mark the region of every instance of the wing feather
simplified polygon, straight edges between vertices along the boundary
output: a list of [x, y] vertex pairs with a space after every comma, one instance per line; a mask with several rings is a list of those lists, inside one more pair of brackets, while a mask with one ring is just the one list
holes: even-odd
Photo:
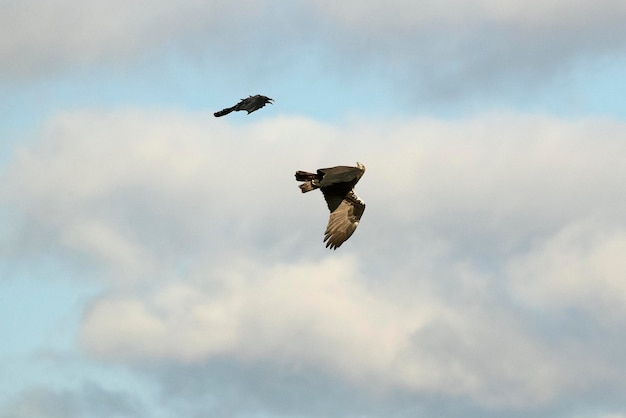
[[335, 167], [318, 169], [317, 171], [320, 176], [320, 187], [325, 188], [323, 187], [341, 186], [345, 188], [347, 187], [346, 191], [351, 190], [363, 174], [363, 170], [357, 167], [343, 166], [339, 166]]
[[357, 195], [351, 190], [336, 208], [330, 215], [328, 224], [325, 233], [324, 240], [327, 248], [329, 247], [334, 250], [342, 245], [354, 232], [358, 225], [365, 208], [365, 203], [359, 199]]

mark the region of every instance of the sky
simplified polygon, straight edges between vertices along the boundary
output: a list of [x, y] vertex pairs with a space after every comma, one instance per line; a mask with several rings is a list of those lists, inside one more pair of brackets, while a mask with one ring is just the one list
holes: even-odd
[[[0, 0], [0, 418], [335, 417], [626, 418], [626, 191], [626, 26], [626, 2], [614, 0], [344, 0], [138, 1]], [[326, 249], [322, 240], [329, 213], [320, 193], [300, 194], [294, 172], [355, 163], [359, 160], [368, 168], [355, 190], [368, 205], [356, 233], [336, 251]], [[212, 114], [252, 94], [268, 95], [275, 103], [249, 115], [239, 111], [218, 119]]]

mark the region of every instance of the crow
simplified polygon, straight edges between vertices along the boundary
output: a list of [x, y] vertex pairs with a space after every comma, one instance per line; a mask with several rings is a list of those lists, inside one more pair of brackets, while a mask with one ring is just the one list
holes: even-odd
[[232, 107], [226, 108], [220, 111], [214, 113], [214, 117], [220, 117], [228, 114], [234, 111], [238, 111], [245, 110], [249, 114], [263, 107], [268, 103], [272, 104], [273, 99], [267, 97], [262, 95], [255, 95], [241, 100], [239, 103]]
[[343, 244], [355, 231], [365, 209], [365, 204], [356, 194], [353, 189], [356, 184], [365, 172], [365, 166], [357, 161], [357, 167], [345, 166], [318, 169], [316, 173], [297, 171], [295, 175], [297, 181], [303, 182], [299, 187], [303, 194], [319, 188], [323, 194], [330, 212], [329, 220], [324, 236], [325, 247], [335, 250]]

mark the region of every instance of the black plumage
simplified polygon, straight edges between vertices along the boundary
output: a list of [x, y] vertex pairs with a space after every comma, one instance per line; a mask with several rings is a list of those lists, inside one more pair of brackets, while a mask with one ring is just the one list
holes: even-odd
[[255, 95], [241, 100], [239, 103], [233, 106], [214, 113], [214, 117], [220, 117], [228, 114], [234, 111], [240, 111], [245, 110], [249, 114], [263, 107], [268, 103], [272, 104], [273, 99], [262, 95]]
[[365, 166], [357, 162], [357, 167], [345, 166], [318, 169], [316, 173], [297, 171], [295, 175], [297, 181], [304, 182], [299, 186], [303, 194], [319, 188], [322, 192], [327, 203], [330, 213], [329, 219], [324, 236], [326, 247], [335, 250], [343, 244], [356, 230], [365, 208], [365, 204], [356, 194], [353, 189], [356, 184], [365, 172]]

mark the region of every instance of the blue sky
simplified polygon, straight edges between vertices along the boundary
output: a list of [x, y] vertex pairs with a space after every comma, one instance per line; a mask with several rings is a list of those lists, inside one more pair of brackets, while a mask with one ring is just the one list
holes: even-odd
[[[503, 417], [626, 418], [625, 306], [626, 292], [626, 200], [621, 192], [626, 174], [626, 60], [626, 6], [614, 1], [402, 1], [217, 1], [182, 0], [88, 2], [0, 1], [0, 220], [0, 418], [105, 417]], [[368, 169], [355, 190], [368, 206], [354, 236], [336, 251], [325, 250], [322, 240], [328, 216], [321, 194], [300, 194], [293, 172], [358, 162]], [[212, 114], [250, 94], [266, 94], [276, 102], [248, 116], [239, 112], [217, 119]]]

